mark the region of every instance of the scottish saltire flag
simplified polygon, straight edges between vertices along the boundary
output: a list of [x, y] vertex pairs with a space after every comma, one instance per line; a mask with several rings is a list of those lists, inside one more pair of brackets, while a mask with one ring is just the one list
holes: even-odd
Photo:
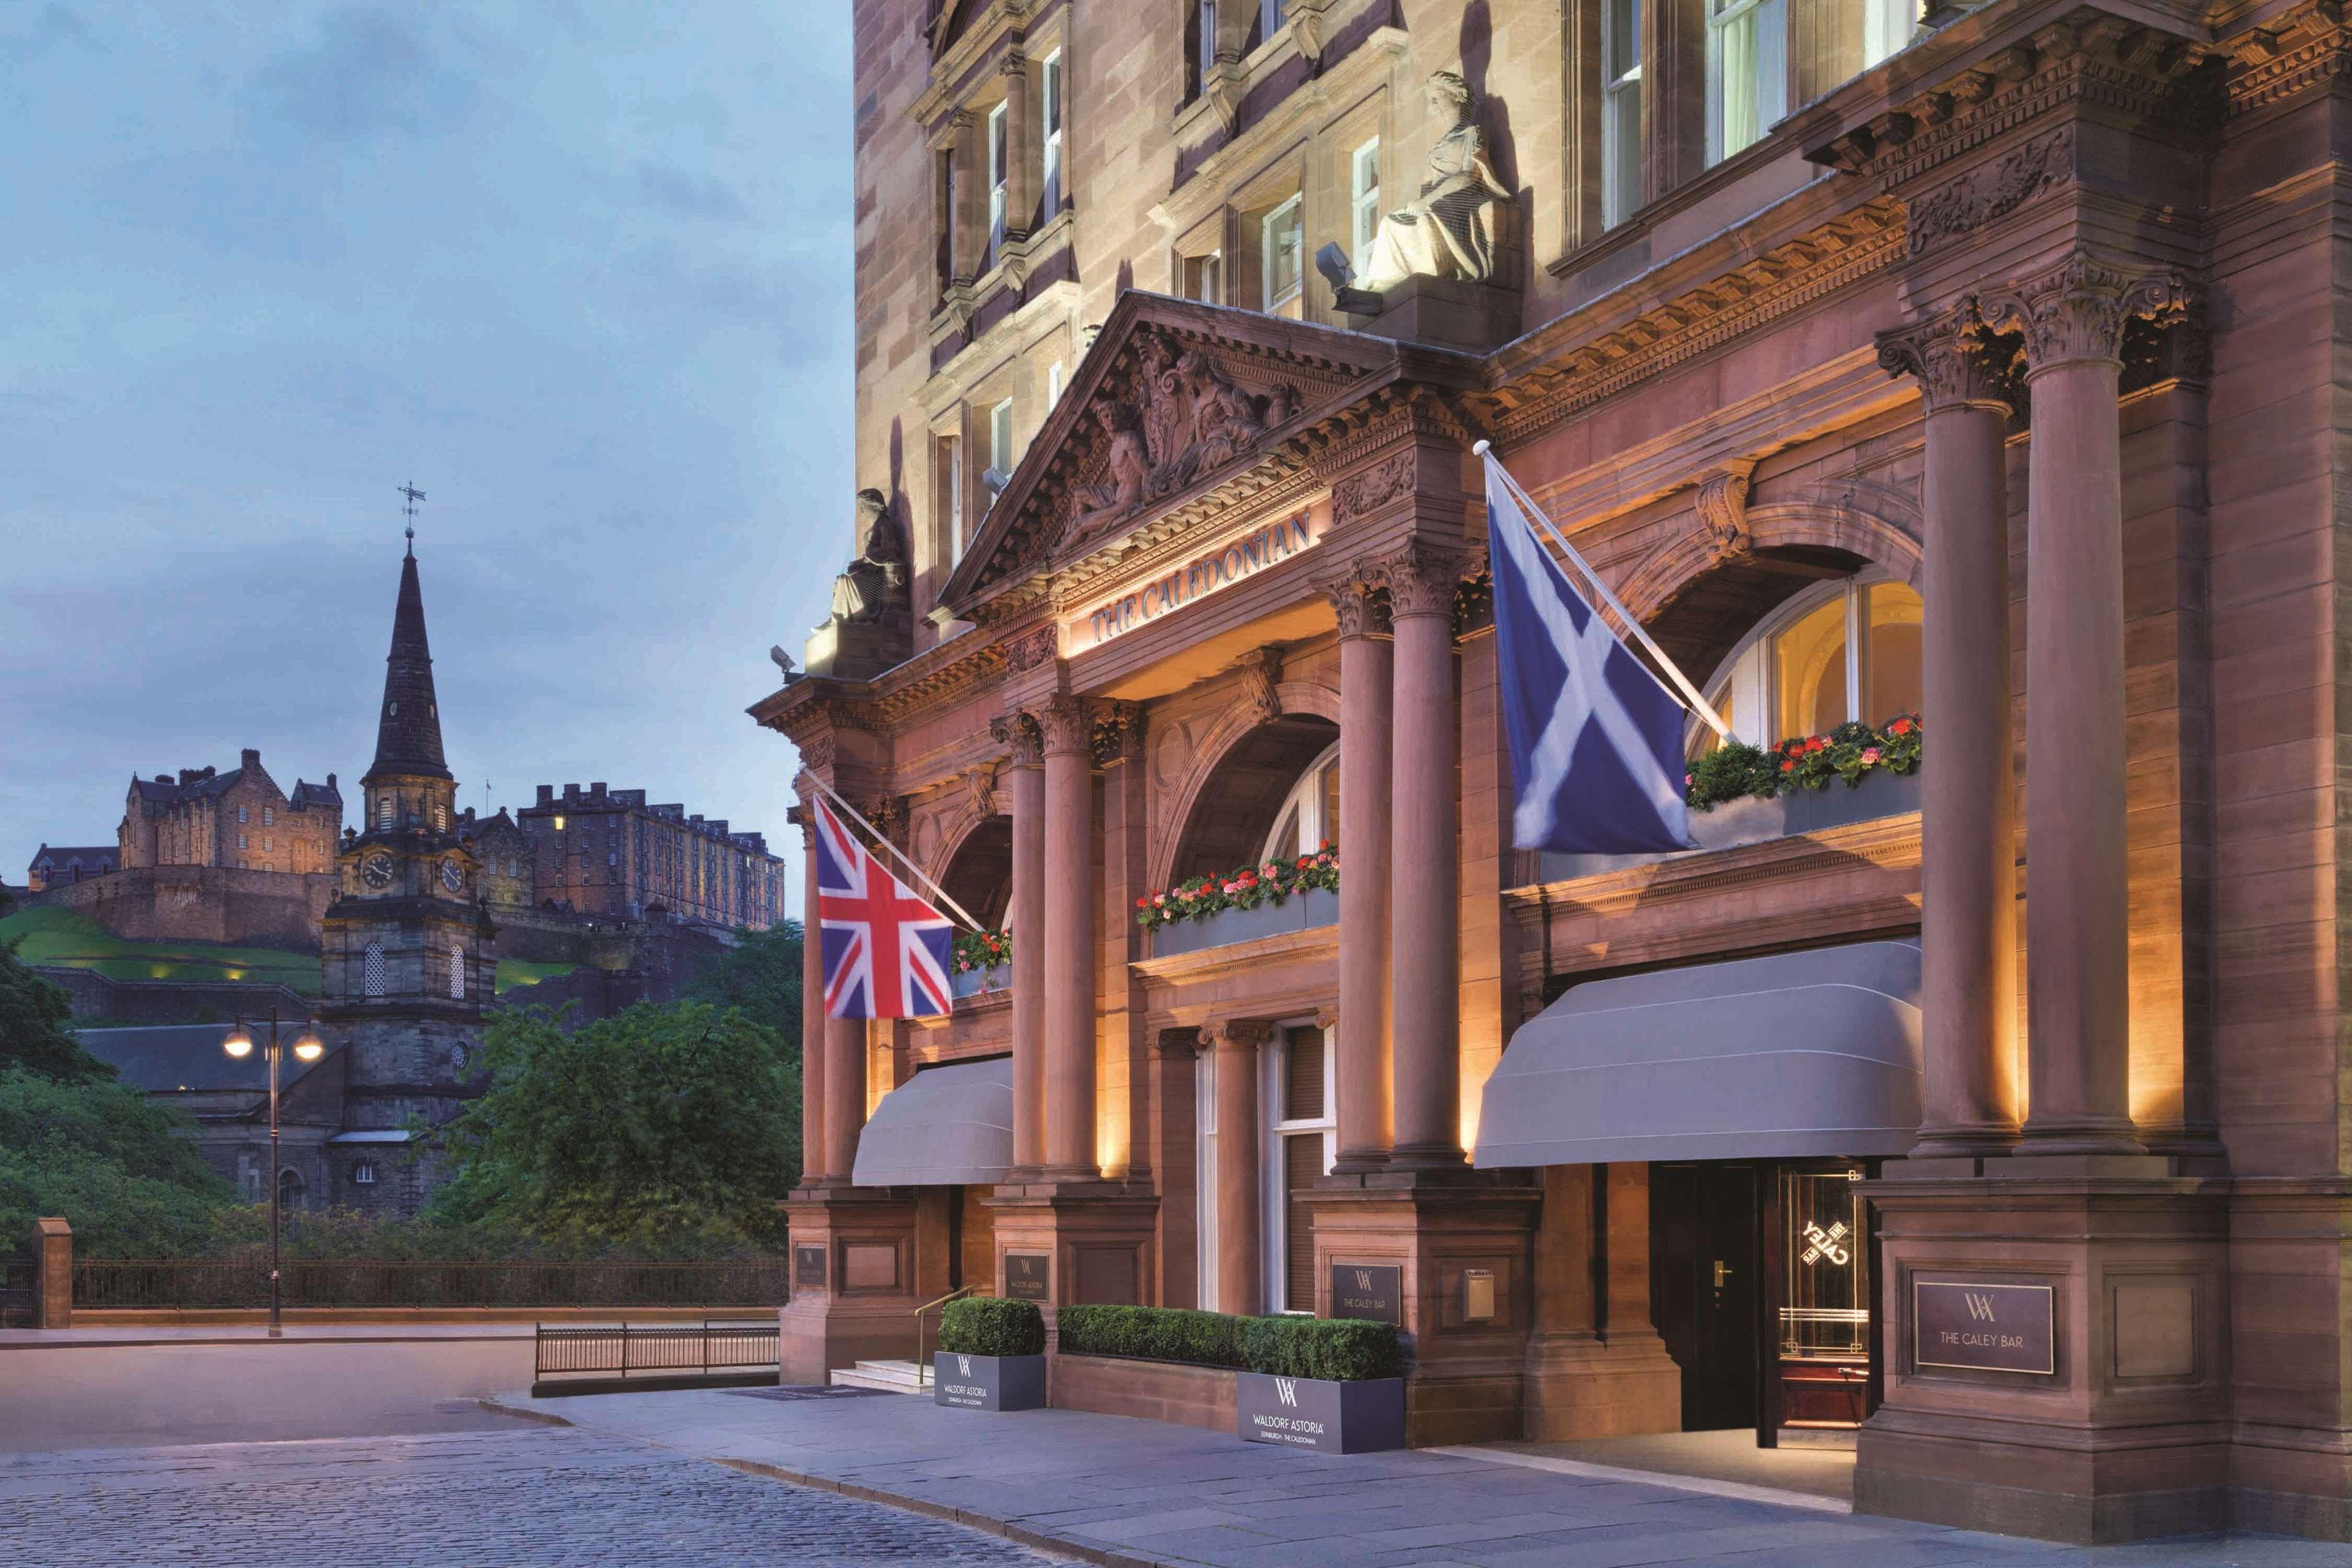
[[912, 892], [848, 833], [822, 795], [815, 800], [819, 910], [826, 1014], [832, 1018], [899, 1018], [948, 1014], [952, 1006], [949, 973], [952, 927], [933, 906]]
[[1517, 789], [1513, 839], [1519, 848], [1595, 854], [1650, 853], [1691, 848], [1684, 782], [1684, 710], [1584, 599], [1536, 535], [1493, 457], [1486, 456], [1489, 546], [1502, 697]]

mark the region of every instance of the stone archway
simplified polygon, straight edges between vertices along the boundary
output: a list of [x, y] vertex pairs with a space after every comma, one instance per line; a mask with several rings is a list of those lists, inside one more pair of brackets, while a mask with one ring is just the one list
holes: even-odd
[[1255, 860], [1299, 775], [1339, 739], [1337, 719], [1312, 712], [1286, 712], [1261, 722], [1253, 715], [1241, 715], [1207, 746], [1180, 796], [1174, 818], [1182, 826], [1169, 841], [1150, 885], [1165, 888], [1195, 877], [1224, 872]]
[[1010, 816], [1002, 813], [974, 816], [946, 855], [937, 879], [942, 887], [988, 929], [1003, 929], [1009, 917], [1013, 865], [1013, 823]]

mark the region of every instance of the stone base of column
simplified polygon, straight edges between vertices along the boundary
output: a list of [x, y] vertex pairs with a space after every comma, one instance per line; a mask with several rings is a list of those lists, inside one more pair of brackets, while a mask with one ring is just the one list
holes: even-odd
[[[986, 1287], [1000, 1295], [1024, 1295], [1044, 1309], [1051, 1331], [1056, 1308], [1070, 1304], [1141, 1305], [1158, 1303], [1160, 1284], [1154, 1265], [1159, 1199], [1151, 1193], [1096, 1176], [1060, 1179], [1048, 1174], [1000, 1184], [985, 1203], [993, 1214], [994, 1280]], [[1043, 1276], [1043, 1296], [1033, 1282]]]
[[[895, 1189], [810, 1185], [796, 1189], [784, 1203], [794, 1264], [792, 1297], [780, 1312], [780, 1380], [786, 1385], [825, 1384], [832, 1371], [854, 1366], [860, 1360], [910, 1360], [916, 1355], [916, 1210], [913, 1199]], [[823, 1281], [803, 1268], [805, 1248], [821, 1249]]]
[[2166, 1162], [2147, 1157], [2014, 1155], [1995, 1161], [1890, 1161], [1866, 1190], [1881, 1215], [1883, 1405], [1858, 1434], [1854, 1510], [2082, 1543], [2111, 1542], [2222, 1528], [2230, 1522], [2230, 1228], [2225, 1184], [2171, 1177]]
[[[1533, 1309], [1533, 1237], [1542, 1194], [1516, 1173], [1456, 1169], [1444, 1173], [1398, 1169], [1324, 1177], [1307, 1200], [1313, 1213], [1317, 1312], [1331, 1317], [1334, 1269], [1394, 1268], [1399, 1270], [1400, 1326], [1412, 1335], [1412, 1363], [1406, 1379], [1406, 1438], [1413, 1447], [1518, 1439], [1525, 1435], [1527, 1352]], [[1491, 1284], [1491, 1315], [1472, 1316], [1486, 1308]]]
[[1533, 1442], [1680, 1432], [1682, 1373], [1654, 1329], [1644, 1323], [1633, 1329], [1611, 1329], [1605, 1342], [1588, 1331], [1538, 1333], [1529, 1339], [1526, 1362], [1524, 1437]]

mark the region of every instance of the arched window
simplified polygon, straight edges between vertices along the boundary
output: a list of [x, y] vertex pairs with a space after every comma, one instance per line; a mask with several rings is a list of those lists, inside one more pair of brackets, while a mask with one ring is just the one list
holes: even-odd
[[278, 1197], [280, 1209], [299, 1209], [303, 1205], [307, 1185], [299, 1172], [291, 1168], [282, 1169], [278, 1175]]
[[394, 826], [395, 813], [395, 799], [389, 792], [379, 796], [377, 814], [379, 830], [389, 830]]
[[377, 1170], [373, 1162], [363, 1160], [355, 1163], [351, 1169], [350, 1179], [354, 1185], [373, 1185], [377, 1179]]
[[[1725, 659], [1708, 688], [1708, 697], [1737, 738], [1765, 748], [1792, 737], [1826, 733], [1850, 720], [1874, 724], [1922, 708], [1922, 600], [1916, 590], [1874, 569], [1809, 591], [1780, 605]], [[1718, 743], [1712, 730], [1694, 718], [1687, 731], [1691, 756], [1702, 755]]]
[[449, 994], [452, 999], [463, 999], [467, 994], [466, 977], [466, 954], [462, 946], [453, 946], [448, 954], [448, 978]]
[[1336, 845], [1339, 828], [1339, 748], [1336, 743], [1310, 763], [1284, 803], [1260, 855], [1261, 861], [1292, 858], [1316, 850], [1327, 842]]
[[363, 989], [365, 996], [377, 997], [385, 995], [389, 992], [384, 952], [380, 942], [371, 942], [365, 950], [363, 960]]

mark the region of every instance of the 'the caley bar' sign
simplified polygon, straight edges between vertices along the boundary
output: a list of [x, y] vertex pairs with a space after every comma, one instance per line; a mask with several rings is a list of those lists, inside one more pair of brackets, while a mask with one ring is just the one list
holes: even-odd
[[1091, 638], [1088, 646], [1101, 645], [1159, 616], [1257, 573], [1317, 543], [1307, 511], [1263, 525], [1091, 610], [1082, 624]]
[[1402, 1267], [1395, 1265], [1368, 1265], [1334, 1262], [1330, 1267], [1330, 1314], [1333, 1318], [1367, 1320], [1393, 1324], [1402, 1324], [1401, 1300]]
[[1976, 1282], [1914, 1280], [1914, 1361], [1916, 1365], [2044, 1374], [2054, 1373], [2054, 1292], [2052, 1287]]

